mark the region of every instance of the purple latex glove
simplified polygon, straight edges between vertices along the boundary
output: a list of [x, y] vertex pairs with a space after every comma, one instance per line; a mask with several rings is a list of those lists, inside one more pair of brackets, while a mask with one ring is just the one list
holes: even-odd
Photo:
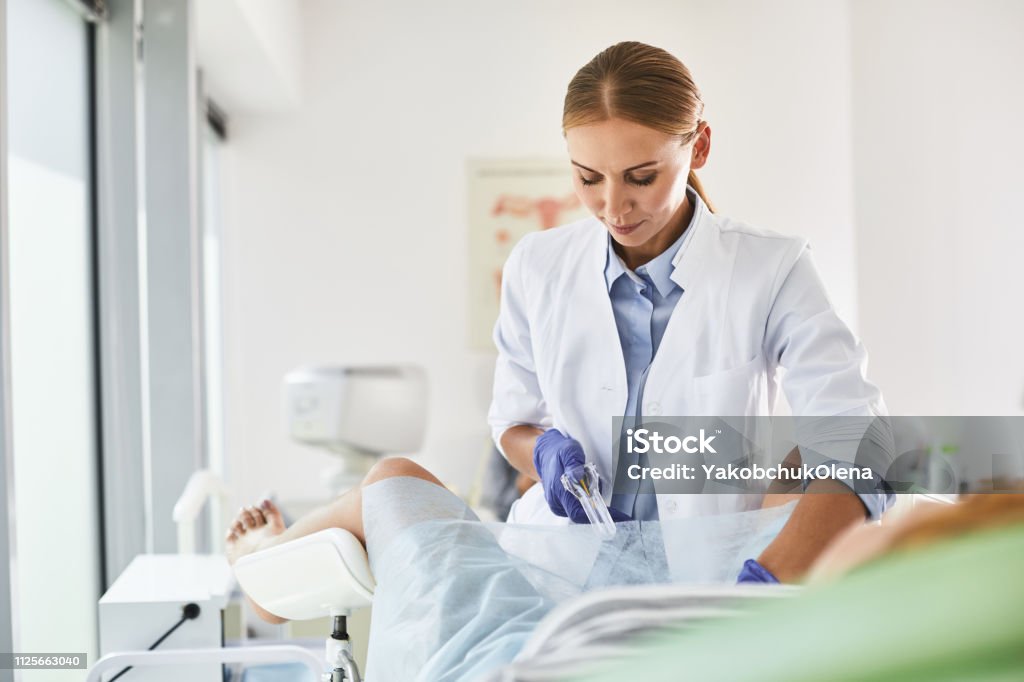
[[748, 559], [744, 564], [742, 569], [737, 579], [737, 584], [744, 583], [754, 583], [779, 584], [780, 582], [771, 572], [754, 559]]
[[[546, 502], [553, 513], [558, 516], [567, 517], [575, 523], [585, 524], [589, 521], [579, 501], [562, 484], [561, 477], [564, 472], [574, 467], [582, 467], [586, 460], [582, 447], [575, 439], [565, 436], [556, 429], [550, 429], [538, 437], [533, 453], [533, 463], [539, 475]], [[631, 520], [629, 516], [611, 507], [609, 511], [613, 520], [618, 522]]]

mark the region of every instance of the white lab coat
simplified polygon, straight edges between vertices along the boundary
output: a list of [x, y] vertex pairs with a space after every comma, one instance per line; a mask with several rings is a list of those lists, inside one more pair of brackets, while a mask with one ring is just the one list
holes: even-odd
[[[805, 240], [772, 233], [712, 213], [697, 200], [691, 234], [673, 260], [672, 278], [684, 291], [673, 312], [648, 375], [641, 408], [643, 415], [772, 415], [776, 401], [778, 368], [786, 368], [781, 384], [793, 415], [886, 414], [880, 391], [865, 379], [867, 352], [836, 313], [828, 299]], [[604, 276], [608, 231], [593, 216], [558, 228], [526, 235], [513, 250], [504, 266], [500, 314], [493, 334], [498, 351], [489, 421], [496, 445], [507, 428], [521, 424], [557, 429], [578, 440], [605, 480], [614, 480], [612, 416], [623, 414], [628, 399], [624, 360]], [[660, 519], [744, 510], [760, 502], [749, 495], [657, 495]], [[549, 511], [540, 486], [534, 486], [511, 510], [509, 522], [566, 523]], [[611, 485], [603, 487], [606, 501], [610, 500]]]

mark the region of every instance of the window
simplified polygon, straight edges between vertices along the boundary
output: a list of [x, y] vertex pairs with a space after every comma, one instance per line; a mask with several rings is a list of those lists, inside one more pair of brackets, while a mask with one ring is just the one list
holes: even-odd
[[[93, 661], [97, 651], [96, 612], [100, 583], [97, 401], [94, 310], [92, 153], [91, 148], [90, 26], [67, 3], [59, 0], [7, 0], [7, 67], [9, 250], [5, 266], [9, 268], [11, 393], [14, 488], [15, 619], [18, 624], [17, 644], [20, 651], [85, 651]], [[67, 671], [50, 679], [78, 679], [82, 671]], [[61, 570], [55, 562], [74, 561], [75, 571]]]

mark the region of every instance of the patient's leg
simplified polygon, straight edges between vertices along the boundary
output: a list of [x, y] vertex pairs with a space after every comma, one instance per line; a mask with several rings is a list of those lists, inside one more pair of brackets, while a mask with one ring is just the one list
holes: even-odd
[[[362, 489], [375, 482], [392, 477], [416, 477], [441, 486], [441, 482], [428, 471], [410, 460], [398, 457], [381, 460], [370, 471], [359, 486], [343, 494], [333, 501], [305, 515], [286, 528], [280, 513], [274, 504], [267, 499], [259, 505], [242, 508], [225, 537], [225, 551], [230, 565], [247, 554], [308, 535], [327, 528], [339, 528], [349, 531], [366, 547], [362, 515]], [[265, 611], [250, 601], [255, 611], [265, 620], [276, 623], [285, 621]]]

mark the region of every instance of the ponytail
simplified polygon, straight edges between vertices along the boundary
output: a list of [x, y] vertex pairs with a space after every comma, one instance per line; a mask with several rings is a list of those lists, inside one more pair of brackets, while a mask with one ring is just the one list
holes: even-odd
[[715, 209], [714, 206], [708, 198], [701, 182], [695, 172], [691, 169], [689, 172], [687, 182], [695, 191], [708, 208], [709, 212], [715, 213]]

